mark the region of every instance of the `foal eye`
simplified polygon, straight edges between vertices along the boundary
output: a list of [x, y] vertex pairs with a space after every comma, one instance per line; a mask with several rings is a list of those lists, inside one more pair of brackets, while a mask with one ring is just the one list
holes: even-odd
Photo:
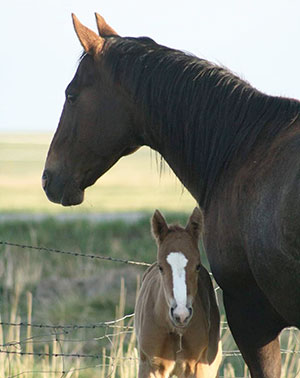
[[163, 268], [159, 265], [158, 267], [160, 272], [163, 272]]
[[196, 267], [196, 271], [199, 272], [201, 268], [201, 264], [198, 264]]

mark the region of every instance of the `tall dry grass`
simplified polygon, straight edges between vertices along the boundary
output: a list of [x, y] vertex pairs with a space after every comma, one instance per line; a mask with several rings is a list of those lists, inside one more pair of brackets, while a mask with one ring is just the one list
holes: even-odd
[[[138, 357], [137, 353], [135, 335], [133, 331], [129, 332], [125, 330], [132, 329], [133, 318], [125, 325], [124, 313], [126, 293], [124, 281], [122, 278], [121, 283], [120, 298], [119, 303], [116, 307], [116, 319], [124, 319], [117, 323], [117, 327], [113, 329], [112, 333], [106, 336], [108, 341], [108, 346], [94, 353], [102, 356], [98, 359], [87, 363], [80, 358], [73, 357], [70, 363], [64, 356], [55, 358], [55, 354], [64, 354], [65, 349], [61, 337], [57, 340], [57, 335], [54, 331], [52, 343], [44, 342], [43, 349], [36, 350], [34, 342], [34, 337], [31, 326], [26, 327], [25, 337], [21, 337], [21, 326], [4, 326], [0, 325], [0, 378], [26, 377], [31, 378], [46, 378], [50, 377], [59, 378], [94, 378], [119, 377], [125, 378], [136, 377], [138, 369]], [[20, 291], [17, 287], [15, 294], [10, 315], [9, 323], [20, 323], [25, 321], [30, 325], [32, 321], [32, 294], [27, 291], [27, 319], [21, 319], [18, 315], [18, 306], [20, 295]], [[76, 346], [73, 353], [76, 353]]]
[[[62, 377], [62, 373], [65, 369], [63, 360], [54, 357], [52, 358], [48, 356], [51, 350], [52, 354], [61, 353], [62, 351], [59, 344], [54, 337], [51, 344], [45, 342], [43, 350], [38, 352], [47, 356], [39, 357], [37, 352], [34, 349], [32, 330], [31, 326], [26, 326], [26, 339], [21, 336], [21, 326], [11, 326], [5, 327], [0, 324], [0, 341], [1, 345], [0, 350], [0, 378], [26, 377], [31, 378]], [[11, 308], [10, 323], [19, 323], [23, 320], [18, 315], [18, 306], [20, 291], [17, 286], [13, 303]], [[65, 373], [64, 377], [68, 378], [72, 377], [79, 378], [79, 373], [80, 361], [74, 361], [75, 368], [68, 369]], [[27, 318], [25, 321], [30, 325], [32, 321], [32, 294], [27, 292]], [[12, 352], [12, 354], [5, 352]], [[36, 352], [36, 355], [32, 355]]]
[[[57, 334], [53, 332], [53, 338], [51, 342], [44, 341], [42, 350], [34, 345], [35, 336], [31, 326], [27, 326], [25, 334], [21, 336], [21, 327], [7, 326], [0, 326], [0, 351], [0, 378], [24, 377], [29, 378], [97, 378], [130, 378], [137, 377], [138, 371], [138, 356], [135, 335], [132, 331], [133, 317], [128, 321], [124, 317], [126, 297], [126, 291], [124, 281], [122, 278], [119, 302], [116, 308], [117, 327], [105, 336], [108, 344], [100, 350], [96, 350], [95, 354], [102, 355], [99, 359], [87, 362], [80, 358], [73, 358], [67, 361], [65, 357], [53, 357], [58, 353], [64, 353], [65, 349], [63, 339], [57, 339]], [[222, 339], [224, 356], [219, 377], [230, 378], [250, 377], [248, 369], [235, 346], [229, 329], [223, 317], [222, 322]], [[283, 331], [281, 335], [282, 351], [282, 378], [293, 378], [300, 377], [300, 338], [299, 331], [295, 329], [288, 329]], [[25, 321], [30, 324], [32, 320], [32, 296], [30, 292], [26, 292], [27, 302], [27, 319], [21, 319], [18, 314], [18, 305], [21, 292], [20, 288], [16, 287], [14, 299], [11, 308], [9, 323], [19, 323]], [[17, 352], [16, 354], [1, 353], [4, 351]]]

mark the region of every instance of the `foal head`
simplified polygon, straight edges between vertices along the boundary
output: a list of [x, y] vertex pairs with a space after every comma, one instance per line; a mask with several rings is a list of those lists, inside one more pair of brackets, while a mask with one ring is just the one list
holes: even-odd
[[156, 209], [152, 219], [152, 229], [158, 245], [158, 254], [157, 259], [166, 301], [168, 306], [169, 316], [173, 326], [181, 328], [186, 327], [189, 323], [193, 314], [193, 304], [198, 288], [198, 273], [201, 268], [200, 254], [198, 247], [198, 240], [203, 231], [203, 217], [201, 211], [197, 208], [195, 208], [185, 228], [175, 225], [168, 226], [162, 214]]

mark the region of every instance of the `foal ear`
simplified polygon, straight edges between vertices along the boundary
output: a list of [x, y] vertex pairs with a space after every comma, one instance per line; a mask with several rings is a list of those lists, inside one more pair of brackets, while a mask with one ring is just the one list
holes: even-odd
[[98, 31], [100, 36], [103, 37], [114, 35], [118, 35], [115, 30], [108, 25], [105, 20], [100, 14], [96, 13], [95, 14]]
[[94, 32], [82, 24], [81, 23], [76, 16], [72, 13], [72, 18], [75, 31], [78, 37], [80, 42], [84, 49], [87, 54], [94, 55], [101, 51], [102, 48], [104, 43], [104, 39], [103, 39]]
[[196, 207], [190, 217], [186, 226], [186, 231], [190, 233], [191, 236], [197, 240], [198, 240], [201, 235], [202, 235], [204, 226], [204, 221], [202, 211], [197, 207]]
[[162, 242], [166, 236], [169, 230], [168, 226], [165, 219], [161, 213], [160, 214], [159, 210], [156, 210], [152, 218], [152, 232], [154, 236], [158, 242]]

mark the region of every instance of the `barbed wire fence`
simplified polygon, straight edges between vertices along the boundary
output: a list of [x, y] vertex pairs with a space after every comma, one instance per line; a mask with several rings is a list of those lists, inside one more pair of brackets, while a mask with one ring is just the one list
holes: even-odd
[[[136, 350], [129, 355], [120, 355], [120, 350], [115, 350], [109, 356], [103, 346], [101, 353], [65, 352], [64, 344], [85, 345], [84, 343], [105, 341], [111, 350], [115, 347], [114, 343], [122, 338], [122, 348], [125, 342], [135, 344], [133, 321], [134, 314], [129, 314], [114, 320], [90, 324], [52, 324], [17, 321], [0, 321], [0, 339], [4, 340], [3, 335], [6, 327], [17, 328], [18, 332], [6, 332], [7, 336], [18, 335], [20, 337], [3, 342], [0, 346], [0, 364], [4, 362], [3, 356], [8, 359], [8, 366], [10, 357], [48, 359], [60, 359], [60, 369], [57, 368], [58, 364], [52, 363], [52, 369], [32, 369], [14, 373], [14, 369], [9, 367], [9, 374], [6, 378], [14, 378], [29, 375], [37, 374], [49, 376], [54, 374], [61, 377], [79, 377], [79, 373], [89, 370], [99, 370], [104, 369], [105, 373], [101, 378], [115, 377], [117, 367], [124, 362], [138, 366], [138, 358]], [[145, 267], [152, 265], [144, 262], [122, 259], [94, 254], [87, 254], [50, 248], [14, 243], [0, 240], [0, 245], [15, 247], [21, 250], [27, 249], [44, 253], [51, 253], [67, 255], [74, 257], [102, 260]], [[296, 376], [300, 376], [300, 333], [296, 328], [291, 327], [282, 331], [290, 334], [287, 347], [281, 349], [281, 354], [286, 356], [289, 361], [293, 355], [298, 357], [292, 361], [298, 371]], [[239, 358], [243, 362], [240, 351], [236, 349], [225, 350], [223, 346], [223, 358]], [[100, 329], [103, 331], [100, 335], [93, 334], [86, 337], [72, 337], [72, 333], [81, 330], [89, 330], [95, 332]], [[226, 321], [221, 321], [221, 327], [222, 339], [228, 339], [230, 331]], [[21, 328], [27, 329], [27, 337], [20, 338]], [[92, 362], [82, 366], [77, 362], [81, 360]], [[32, 335], [32, 329], [44, 332]], [[76, 365], [71, 367], [67, 360]], [[220, 288], [215, 285], [216, 293]], [[246, 370], [243, 377], [248, 377]], [[78, 350], [85, 349], [79, 346]], [[236, 375], [229, 375], [238, 378]], [[96, 350], [101, 349], [96, 346]], [[52, 345], [51, 351], [49, 345]]]

